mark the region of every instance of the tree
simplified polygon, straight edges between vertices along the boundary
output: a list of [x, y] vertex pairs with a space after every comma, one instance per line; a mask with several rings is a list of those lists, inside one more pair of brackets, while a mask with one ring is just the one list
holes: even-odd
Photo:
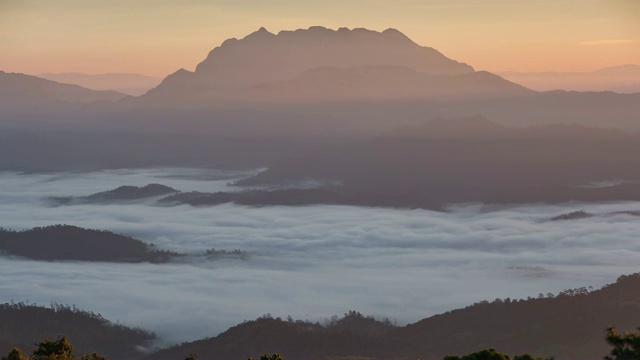
[[108, 358], [99, 354], [95, 352], [91, 353], [93, 354], [86, 354], [86, 353], [82, 355], [81, 360], [109, 360]]
[[28, 360], [28, 358], [23, 355], [22, 351], [18, 348], [13, 348], [15, 349], [11, 350], [7, 356], [2, 358], [2, 360]]
[[605, 360], [640, 360], [640, 337], [637, 332], [630, 333], [629, 331], [622, 334], [617, 333], [613, 327], [608, 327], [606, 338], [607, 343], [613, 347], [609, 356], [604, 357]]
[[[510, 356], [497, 351], [494, 349], [487, 349], [489, 350], [484, 350], [463, 356], [461, 357], [453, 355], [449, 355], [444, 358], [444, 360], [511, 360]], [[522, 355], [516, 355], [512, 360], [544, 360], [541, 358], [537, 358], [529, 354], [524, 354]]]
[[62, 335], [56, 340], [48, 339], [36, 344], [37, 348], [32, 352], [32, 360], [74, 360], [73, 347], [66, 337], [66, 335]]
[[[283, 359], [280, 354], [276, 353], [274, 353], [274, 354], [270, 356], [267, 354], [263, 354], [260, 359], [261, 360], [283, 360]], [[250, 357], [249, 360], [254, 360], [253, 357]]]

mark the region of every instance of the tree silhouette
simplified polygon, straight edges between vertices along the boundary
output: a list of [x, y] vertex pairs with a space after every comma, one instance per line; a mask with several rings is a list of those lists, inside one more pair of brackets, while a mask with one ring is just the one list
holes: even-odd
[[109, 360], [108, 358], [95, 352], [91, 353], [93, 354], [83, 354], [81, 358], [81, 360]]
[[2, 360], [28, 360], [28, 358], [23, 355], [22, 351], [18, 348], [13, 348], [15, 349], [11, 350], [7, 356], [2, 358]]
[[[280, 354], [276, 353], [274, 353], [274, 354], [270, 356], [267, 354], [265, 354], [261, 355], [260, 360], [283, 360], [282, 356]], [[253, 357], [249, 357], [249, 360], [254, 360]]]
[[607, 343], [613, 347], [609, 356], [604, 357], [605, 360], [640, 360], [640, 337], [637, 332], [626, 332], [622, 334], [617, 333], [613, 327], [608, 327], [606, 338]]
[[73, 348], [66, 335], [62, 335], [56, 340], [46, 339], [41, 342], [36, 344], [37, 348], [32, 352], [32, 360], [74, 360]]
[[[452, 355], [445, 356], [444, 360], [511, 360], [510, 356], [497, 351], [494, 349], [489, 349], [472, 353], [461, 357]], [[516, 355], [512, 360], [544, 360], [541, 358], [537, 358], [529, 354], [524, 354], [522, 355]]]

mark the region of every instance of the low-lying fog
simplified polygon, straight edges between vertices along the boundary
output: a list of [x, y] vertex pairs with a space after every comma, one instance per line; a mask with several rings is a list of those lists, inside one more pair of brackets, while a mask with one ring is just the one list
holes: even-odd
[[50, 196], [82, 196], [124, 185], [164, 184], [183, 191], [216, 191], [228, 189], [229, 178], [243, 174], [196, 169], [156, 169], [81, 173], [33, 174], [0, 173], [0, 227], [19, 229], [62, 223], [117, 232], [154, 243], [159, 247], [188, 253], [212, 248], [228, 250], [239, 249], [250, 253], [249, 258], [165, 264], [52, 263], [0, 258], [0, 301], [58, 302], [101, 313], [110, 320], [154, 330], [166, 344], [212, 336], [237, 323], [269, 313], [275, 316], [319, 320], [354, 309], [368, 315], [387, 317], [403, 324], [485, 299], [519, 298], [584, 286], [599, 287], [626, 273], [637, 272], [640, 261], [640, 218], [627, 214], [566, 221], [547, 221], [550, 217], [581, 209], [594, 214], [625, 210], [640, 210], [640, 203], [487, 208], [479, 205], [454, 206], [448, 214], [430, 211], [330, 206], [252, 208], [233, 205], [210, 207], [159, 207], [147, 202], [103, 205], [50, 206], [43, 198]]

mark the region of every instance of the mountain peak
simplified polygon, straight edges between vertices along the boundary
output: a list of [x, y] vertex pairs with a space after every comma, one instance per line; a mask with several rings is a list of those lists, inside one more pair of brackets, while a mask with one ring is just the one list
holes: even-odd
[[473, 73], [474, 69], [470, 66], [448, 58], [434, 49], [418, 45], [396, 29], [388, 29], [382, 32], [361, 28], [349, 29], [345, 27], [335, 30], [321, 26], [313, 26], [306, 29], [299, 29], [291, 31], [283, 30], [274, 35], [263, 27], [239, 40], [231, 39], [211, 51], [205, 60], [198, 64], [194, 73], [173, 74], [171, 82], [165, 81], [158, 87], [172, 86], [174, 90], [149, 93], [156, 94], [174, 92], [185, 95], [191, 91], [194, 95], [206, 93], [210, 96], [246, 90], [259, 84], [280, 81], [287, 81], [304, 72], [315, 68], [328, 67], [343, 69], [367, 66], [404, 67], [429, 75], [457, 75]]
[[265, 27], [261, 27], [260, 29], [248, 35], [244, 38], [241, 40], [256, 40], [258, 41], [276, 36], [276, 35], [268, 31]]

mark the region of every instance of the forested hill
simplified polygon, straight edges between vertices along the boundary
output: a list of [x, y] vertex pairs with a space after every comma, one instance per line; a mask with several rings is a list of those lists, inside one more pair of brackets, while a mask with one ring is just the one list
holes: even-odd
[[216, 337], [183, 344], [157, 352], [146, 357], [145, 360], [183, 359], [186, 354], [194, 353], [201, 359], [243, 359], [256, 354], [269, 353], [281, 353], [285, 359], [318, 359], [343, 356], [371, 354], [373, 349], [377, 348], [376, 341], [396, 328], [388, 319], [379, 321], [351, 310], [341, 319], [334, 318], [324, 324], [298, 320], [274, 318], [269, 315], [234, 326]]
[[609, 351], [604, 339], [607, 327], [613, 326], [620, 330], [629, 331], [640, 325], [640, 273], [622, 276], [614, 283], [593, 292], [585, 288], [564, 291], [555, 296], [541, 294], [539, 298], [524, 300], [497, 299], [491, 302], [481, 302], [468, 307], [428, 318], [402, 328], [387, 337], [389, 354], [394, 353], [393, 347], [412, 349], [410, 354], [443, 356], [452, 353], [468, 353], [480, 349], [492, 347], [508, 353], [528, 353], [565, 360], [600, 360]]
[[604, 340], [607, 327], [614, 326], [621, 331], [632, 330], [640, 324], [640, 274], [619, 277], [617, 282], [595, 291], [584, 288], [564, 291], [556, 295], [550, 294], [524, 300], [498, 299], [492, 302], [484, 301], [465, 308], [430, 317], [402, 328], [393, 327], [390, 323], [379, 322], [352, 312], [326, 326], [302, 321], [292, 321], [264, 317], [238, 325], [215, 337], [181, 345], [160, 351], [147, 357], [148, 360], [170, 360], [183, 358], [190, 353], [197, 354], [200, 359], [240, 359], [257, 354], [278, 352], [286, 359], [321, 359], [335, 357], [357, 357], [383, 359], [442, 359], [445, 355], [470, 353], [482, 349], [495, 348], [511, 354], [529, 353], [564, 360], [600, 360], [610, 350]]
[[35, 343], [46, 338], [54, 338], [61, 334], [65, 334], [73, 343], [76, 354], [97, 352], [112, 359], [134, 359], [140, 357], [150, 346], [155, 337], [153, 333], [140, 329], [112, 323], [98, 314], [81, 310], [75, 307], [53, 304], [49, 307], [44, 307], [32, 304], [20, 303], [6, 303], [0, 305], [0, 354], [6, 354], [15, 347], [22, 349], [25, 353], [30, 353]]
[[130, 237], [107, 231], [93, 230], [67, 225], [54, 225], [45, 227], [37, 227], [29, 230], [15, 231], [0, 228], [0, 252], [5, 254], [24, 257], [36, 260], [46, 260], [50, 261], [65, 260], [116, 262], [165, 262], [177, 254], [157, 249], [152, 245]]

